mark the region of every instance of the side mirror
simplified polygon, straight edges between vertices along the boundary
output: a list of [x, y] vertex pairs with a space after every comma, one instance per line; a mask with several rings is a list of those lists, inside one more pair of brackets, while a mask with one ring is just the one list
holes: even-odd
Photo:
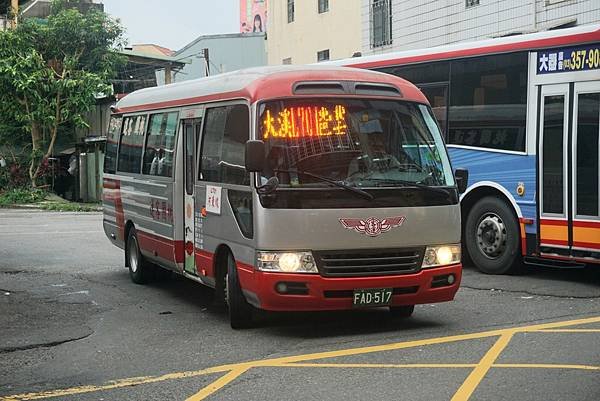
[[259, 140], [250, 140], [246, 142], [245, 149], [245, 167], [248, 172], [260, 172], [264, 169], [265, 159], [265, 145], [263, 141]]
[[467, 188], [468, 184], [468, 180], [469, 174], [468, 170], [463, 168], [457, 168], [455, 171], [455, 177], [458, 189], [459, 194], [461, 194], [465, 192]]

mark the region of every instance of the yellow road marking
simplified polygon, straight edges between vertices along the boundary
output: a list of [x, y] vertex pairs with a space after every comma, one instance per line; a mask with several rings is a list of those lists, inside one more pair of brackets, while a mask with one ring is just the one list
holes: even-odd
[[500, 336], [500, 337], [484, 356], [464, 382], [452, 398], [452, 401], [461, 401], [468, 400], [492, 366], [496, 360], [509, 343], [515, 333], [511, 332], [506, 332]]
[[267, 366], [269, 367], [290, 367], [313, 368], [473, 368], [477, 366], [476, 364], [381, 364], [373, 363], [375, 364], [345, 363], [283, 363], [281, 364], [275, 364]]
[[564, 369], [587, 370], [600, 370], [600, 366], [580, 365], [572, 365], [550, 364], [494, 364], [492, 368], [513, 368], [536, 369]]
[[82, 386], [65, 389], [56, 390], [34, 393], [30, 393], [0, 397], [0, 401], [11, 401], [32, 400], [81, 394], [108, 390], [134, 386], [142, 384], [148, 384], [160, 382], [168, 380], [182, 379], [217, 373], [226, 372], [231, 370], [225, 366], [193, 371], [171, 373], [159, 376], [144, 376], [110, 381], [103, 385], [97, 386]]
[[223, 376], [209, 385], [205, 387], [199, 392], [192, 396], [185, 401], [198, 401], [203, 400], [231, 382], [247, 371], [251, 367], [249, 366], [247, 367], [237, 368], [232, 370], [228, 373]]
[[600, 329], [543, 329], [541, 330], [527, 330], [527, 332], [531, 332], [550, 333], [600, 333]]
[[105, 384], [96, 386], [82, 386], [41, 392], [12, 395], [0, 397], [0, 401], [17, 401], [32, 400], [89, 393], [158, 382], [175, 379], [182, 379], [215, 373], [234, 372], [242, 372], [236, 375], [226, 374], [215, 382], [228, 378], [229, 382], [253, 367], [262, 367], [286, 365], [294, 363], [330, 358], [402, 349], [467, 340], [471, 340], [506, 335], [512, 335], [516, 333], [558, 329], [565, 327], [589, 324], [600, 323], [600, 316], [596, 317], [547, 323], [466, 334], [389, 344], [307, 354], [230, 364], [194, 371], [172, 373], [160, 376], [139, 377], [110, 381]]

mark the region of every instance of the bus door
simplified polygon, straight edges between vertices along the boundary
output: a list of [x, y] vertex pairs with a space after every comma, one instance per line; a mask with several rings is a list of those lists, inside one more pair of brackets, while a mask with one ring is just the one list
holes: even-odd
[[201, 129], [201, 118], [187, 119], [183, 121], [184, 153], [184, 207], [184, 271], [189, 274], [197, 275], [195, 259], [195, 251], [196, 245], [195, 236], [197, 213], [195, 205], [195, 190], [196, 168], [197, 146]]
[[600, 82], [579, 82], [542, 86], [539, 104], [538, 144], [539, 166], [538, 239], [541, 253], [571, 256], [593, 256], [588, 253], [600, 251], [600, 228], [598, 192], [599, 182], [598, 166], [600, 110]]

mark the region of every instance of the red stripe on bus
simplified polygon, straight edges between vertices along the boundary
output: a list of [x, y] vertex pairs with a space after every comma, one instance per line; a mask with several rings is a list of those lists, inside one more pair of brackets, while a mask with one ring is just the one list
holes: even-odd
[[214, 277], [214, 254], [210, 252], [197, 248], [195, 249], [196, 259], [196, 268], [199, 274], [205, 276]]
[[409, 64], [430, 61], [434, 61], [482, 55], [512, 52], [522, 50], [537, 49], [555, 47], [596, 41], [600, 40], [600, 30], [597, 31], [554, 38], [547, 38], [514, 43], [510, 43], [486, 46], [477, 48], [463, 49], [438, 53], [431, 53], [415, 56], [402, 57], [394, 59], [373, 61], [346, 65], [358, 68], [370, 68]]
[[118, 239], [125, 242], [125, 232], [124, 213], [121, 193], [120, 190], [120, 180], [105, 178], [103, 181], [103, 187], [114, 191], [110, 199], [114, 202], [115, 212], [115, 217], [118, 230]]
[[566, 226], [568, 225], [568, 221], [566, 220], [556, 220], [540, 219], [540, 224], [542, 225], [561, 226]]
[[[576, 227], [589, 228], [595, 228], [600, 229], [600, 222], [584, 221], [573, 221], [573, 225]], [[599, 236], [600, 238], [600, 234], [599, 232]]]
[[552, 245], [556, 245], [569, 246], [568, 241], [564, 240], [545, 239], [542, 238], [541, 240], [541, 244], [543, 245], [545, 244]]
[[596, 243], [584, 242], [574, 241], [573, 243], [573, 247], [581, 248], [585, 248], [594, 249], [600, 250], [600, 243]]
[[166, 260], [173, 262], [175, 261], [174, 242], [173, 240], [155, 235], [138, 229], [137, 235], [140, 248], [145, 251], [150, 252], [154, 255]]
[[550, 259], [563, 260], [572, 261], [576, 261], [586, 263], [592, 263], [596, 264], [600, 263], [600, 259], [593, 259], [583, 258], [564, 256], [557, 255], [553, 255], [542, 253], [539, 257]]

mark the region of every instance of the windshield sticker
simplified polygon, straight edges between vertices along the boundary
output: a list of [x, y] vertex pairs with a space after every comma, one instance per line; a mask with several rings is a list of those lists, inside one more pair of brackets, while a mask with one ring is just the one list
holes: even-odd
[[398, 216], [394, 217], [390, 217], [382, 219], [381, 220], [375, 217], [370, 217], [366, 219], [348, 218], [340, 218], [339, 221], [346, 229], [353, 230], [359, 233], [372, 237], [378, 236], [382, 233], [387, 232], [394, 228], [400, 227], [404, 222], [406, 218], [405, 216]]
[[205, 205], [206, 212], [219, 215], [221, 214], [221, 194], [222, 188], [214, 186], [207, 185], [206, 188], [206, 207]]

